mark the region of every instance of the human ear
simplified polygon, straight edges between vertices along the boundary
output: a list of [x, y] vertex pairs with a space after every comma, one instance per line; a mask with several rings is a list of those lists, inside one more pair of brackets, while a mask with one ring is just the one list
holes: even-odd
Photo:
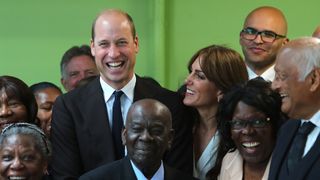
[[312, 73], [310, 79], [311, 77], [311, 85], [310, 90], [311, 92], [315, 92], [318, 88], [319, 90], [320, 82], [320, 68], [315, 68]]
[[62, 86], [63, 84], [64, 89], [67, 89], [67, 83], [65, 79], [63, 78], [60, 79]]
[[170, 129], [168, 141], [168, 149], [170, 149], [171, 148], [174, 136], [174, 129]]
[[135, 48], [135, 52], [138, 53], [139, 51], [139, 40], [137, 35], [134, 39]]
[[282, 45], [284, 45], [288, 43], [289, 41], [288, 37], [287, 39], [286, 37], [282, 43]]
[[95, 49], [94, 45], [94, 41], [92, 38], [90, 42], [91, 53], [94, 57], [95, 55], [95, 54], [94, 47]]
[[125, 128], [123, 129], [122, 130], [121, 136], [122, 140], [122, 143], [125, 147], [126, 143], [126, 138], [127, 130]]

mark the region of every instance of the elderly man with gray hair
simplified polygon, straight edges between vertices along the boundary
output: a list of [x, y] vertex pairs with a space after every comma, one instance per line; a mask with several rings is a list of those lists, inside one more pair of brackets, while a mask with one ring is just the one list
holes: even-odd
[[283, 126], [279, 132], [276, 146], [273, 153], [270, 171], [269, 180], [284, 179], [297, 180], [316, 179], [320, 179], [320, 139], [319, 135], [320, 129], [320, 39], [312, 37], [305, 37], [291, 41], [282, 48], [277, 55], [275, 69], [276, 75], [271, 87], [280, 93], [282, 100], [281, 110], [289, 116], [292, 120], [287, 121]]

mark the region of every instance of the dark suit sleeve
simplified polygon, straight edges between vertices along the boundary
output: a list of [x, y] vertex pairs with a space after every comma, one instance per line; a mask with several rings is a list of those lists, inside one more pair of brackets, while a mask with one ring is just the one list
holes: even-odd
[[82, 180], [98, 180], [102, 179], [113, 180], [137, 180], [136, 176], [131, 165], [128, 157], [123, 158], [123, 159], [116, 161], [100, 166], [97, 168], [83, 174], [79, 179]]
[[166, 180], [176, 180], [180, 179], [187, 180], [197, 180], [197, 179], [193, 177], [193, 176], [181, 171], [175, 169], [165, 165], [164, 167], [165, 171], [164, 178]]
[[[183, 105], [181, 97], [177, 93], [173, 93], [175, 94], [169, 98], [171, 102], [169, 107], [171, 111], [173, 120], [172, 119], [173, 127], [175, 133], [173, 143], [171, 149], [166, 153], [164, 161], [170, 166], [180, 170], [189, 174], [192, 174], [193, 164], [193, 148], [192, 128], [193, 120], [191, 112], [187, 107]], [[169, 99], [163, 100], [165, 103]]]
[[74, 119], [69, 115], [71, 114], [68, 109], [63, 95], [58, 97], [54, 105], [52, 122], [51, 139], [53, 150], [52, 162], [51, 167], [51, 172], [54, 179], [77, 179], [82, 171], [80, 156], [75, 130]]

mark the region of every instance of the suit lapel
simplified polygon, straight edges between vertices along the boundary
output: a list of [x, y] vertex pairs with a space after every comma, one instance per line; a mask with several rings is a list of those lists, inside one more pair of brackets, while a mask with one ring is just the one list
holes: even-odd
[[154, 96], [156, 92], [152, 89], [149, 88], [153, 88], [152, 87], [145, 83], [144, 80], [137, 75], [136, 74], [137, 79], [136, 84], [134, 90], [134, 100], [133, 100], [134, 102], [138, 100], [146, 98], [150, 98], [154, 97]]
[[[100, 149], [96, 152], [101, 154], [100, 157], [104, 157], [106, 152], [113, 151], [113, 146], [110, 125], [109, 127], [109, 122], [105, 103], [102, 89], [98, 78], [93, 81], [91, 86], [87, 86], [87, 90], [83, 96], [83, 100], [79, 106], [84, 106], [80, 108], [84, 111], [81, 112], [84, 120], [85, 126], [83, 127], [87, 127], [90, 135], [92, 136], [92, 144], [95, 149]], [[107, 156], [114, 156], [114, 153], [111, 153]]]
[[123, 157], [121, 164], [122, 162], [122, 171], [119, 173], [121, 173], [120, 177], [122, 177], [119, 179], [124, 180], [135, 180], [137, 179], [135, 174], [133, 170], [133, 168], [131, 164], [130, 160], [127, 155], [124, 159]]
[[282, 164], [285, 163], [285, 159], [287, 155], [288, 150], [289, 152], [290, 145], [299, 126], [301, 122], [300, 120], [289, 120], [285, 123], [289, 123], [282, 126], [285, 128], [281, 128], [281, 132], [277, 138], [277, 143], [275, 148], [273, 152], [271, 166], [271, 173], [272, 171], [274, 172], [269, 175], [272, 176], [270, 179], [277, 179], [278, 174], [280, 171]]
[[[320, 156], [320, 135], [318, 135], [317, 139], [312, 147], [309, 151], [301, 161], [301, 162], [298, 163], [303, 166], [299, 167], [298, 167], [297, 173], [293, 174], [294, 176], [292, 177], [299, 179], [304, 179], [308, 173], [312, 168], [315, 163], [319, 160]], [[301, 168], [302, 167], [304, 168]]]

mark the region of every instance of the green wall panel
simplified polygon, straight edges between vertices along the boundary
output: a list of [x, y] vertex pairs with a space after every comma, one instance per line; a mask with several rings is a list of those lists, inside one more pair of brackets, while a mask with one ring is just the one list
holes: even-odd
[[166, 87], [173, 90], [177, 89], [183, 82], [187, 74], [186, 64], [195, 51], [210, 44], [223, 44], [235, 49], [241, 53], [239, 42], [239, 35], [245, 16], [254, 8], [264, 5], [270, 5], [282, 9], [287, 18], [289, 26], [289, 31], [288, 35], [290, 39], [311, 34], [320, 21], [318, 8], [320, 4], [318, 0], [299, 1], [283, 0], [266, 0], [262, 1], [252, 0], [228, 0], [224, 1], [210, 0], [92, 0], [57, 0], [53, 1], [45, 0], [0, 0], [0, 75], [11, 75], [19, 77], [29, 84], [41, 81], [51, 81], [60, 86], [60, 74], [59, 65], [62, 54], [69, 48], [74, 45], [89, 44], [91, 24], [97, 13], [106, 8], [120, 8], [130, 13], [135, 22], [139, 38], [140, 48], [137, 59], [136, 71], [139, 75], [153, 77]]

